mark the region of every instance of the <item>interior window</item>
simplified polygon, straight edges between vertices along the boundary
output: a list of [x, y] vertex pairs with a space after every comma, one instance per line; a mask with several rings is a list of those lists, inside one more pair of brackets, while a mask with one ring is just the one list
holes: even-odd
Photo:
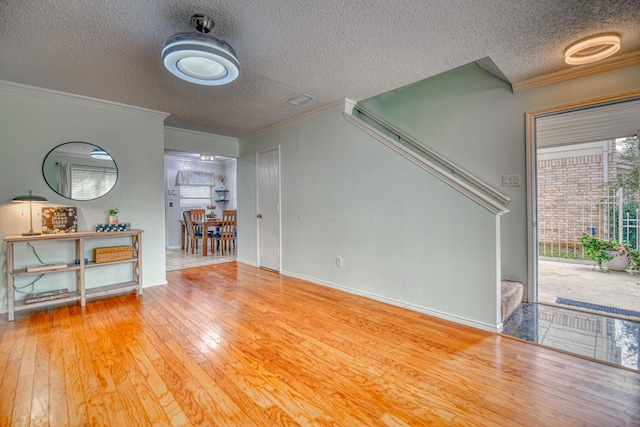
[[185, 210], [188, 209], [203, 208], [212, 203], [212, 186], [180, 186], [180, 207]]

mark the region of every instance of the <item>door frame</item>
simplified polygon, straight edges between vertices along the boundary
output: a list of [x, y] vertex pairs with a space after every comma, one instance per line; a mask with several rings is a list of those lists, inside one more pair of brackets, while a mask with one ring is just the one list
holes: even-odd
[[631, 91], [599, 97], [533, 110], [525, 113], [526, 127], [525, 133], [526, 145], [526, 167], [527, 189], [527, 239], [528, 243], [527, 254], [527, 301], [532, 302], [538, 302], [538, 274], [537, 270], [538, 262], [537, 204], [537, 161], [536, 150], [537, 146], [535, 122], [538, 117], [565, 112], [598, 105], [631, 100], [640, 97], [640, 90]]
[[282, 271], [282, 226], [281, 203], [282, 192], [281, 173], [282, 166], [280, 145], [275, 146], [263, 149], [256, 152], [256, 198], [255, 202], [256, 210], [256, 254], [257, 266], [261, 268], [260, 239], [260, 221], [257, 216], [259, 212], [258, 212], [260, 196], [260, 187], [259, 182], [260, 178], [259, 171], [259, 156], [270, 151], [277, 151], [278, 156], [278, 199], [277, 203], [278, 221], [278, 272]]

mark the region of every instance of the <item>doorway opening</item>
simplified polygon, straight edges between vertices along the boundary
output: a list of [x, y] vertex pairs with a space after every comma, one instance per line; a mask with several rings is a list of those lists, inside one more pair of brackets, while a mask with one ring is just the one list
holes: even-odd
[[165, 150], [164, 166], [165, 174], [166, 271], [236, 261], [237, 245], [230, 245], [230, 249], [223, 253], [213, 247], [214, 241], [208, 244], [210, 249], [205, 257], [203, 253], [203, 242], [199, 242], [194, 251], [186, 251], [182, 225], [183, 211], [196, 209], [202, 211], [204, 215], [221, 218], [224, 210], [237, 210], [237, 159], [233, 158], [170, 150]]
[[631, 136], [601, 141], [569, 144], [558, 147], [550, 147], [538, 144], [537, 153], [538, 258], [538, 302], [563, 305], [618, 315], [640, 318], [640, 286], [635, 275], [640, 268], [640, 244], [638, 240], [640, 197], [638, 189], [638, 137]]
[[640, 286], [635, 275], [640, 269], [640, 244], [638, 240], [640, 201], [638, 173], [640, 160], [637, 134], [640, 124], [640, 99], [592, 106], [537, 117], [535, 122], [537, 235], [537, 302], [599, 312], [606, 314], [640, 318]]
[[[588, 259], [586, 245], [591, 239], [614, 240], [630, 250], [638, 243], [636, 223], [638, 216], [629, 205], [637, 198], [637, 180], [635, 187], [623, 178], [638, 167], [629, 157], [638, 154], [637, 132], [640, 126], [640, 91], [527, 113], [527, 169], [529, 266], [527, 298], [517, 316], [512, 316], [505, 321], [503, 333], [567, 352], [629, 369], [640, 370], [640, 313], [635, 312], [640, 306], [640, 278], [625, 271], [606, 273], [594, 270], [594, 262]], [[630, 294], [622, 297], [625, 280]]]

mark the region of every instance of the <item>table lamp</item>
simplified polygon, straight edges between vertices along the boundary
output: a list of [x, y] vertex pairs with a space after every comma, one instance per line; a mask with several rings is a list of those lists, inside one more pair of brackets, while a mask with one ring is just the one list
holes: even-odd
[[49, 201], [45, 198], [40, 196], [33, 195], [30, 189], [28, 195], [17, 196], [12, 199], [12, 202], [20, 203], [24, 203], [29, 202], [30, 222], [30, 229], [28, 233], [22, 233], [23, 236], [27, 236], [40, 235], [42, 232], [34, 232], [33, 228], [32, 213], [32, 203], [43, 203]]

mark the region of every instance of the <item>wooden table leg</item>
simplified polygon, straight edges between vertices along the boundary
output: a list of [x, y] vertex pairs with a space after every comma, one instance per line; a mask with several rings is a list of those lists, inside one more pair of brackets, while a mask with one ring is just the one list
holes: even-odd
[[203, 239], [202, 237], [203, 243], [203, 256], [207, 256], [208, 238], [208, 232], [206, 232], [206, 227], [203, 231]]
[[185, 225], [183, 222], [181, 225], [181, 249], [184, 250], [185, 248], [185, 237], [186, 239], [185, 232]]

